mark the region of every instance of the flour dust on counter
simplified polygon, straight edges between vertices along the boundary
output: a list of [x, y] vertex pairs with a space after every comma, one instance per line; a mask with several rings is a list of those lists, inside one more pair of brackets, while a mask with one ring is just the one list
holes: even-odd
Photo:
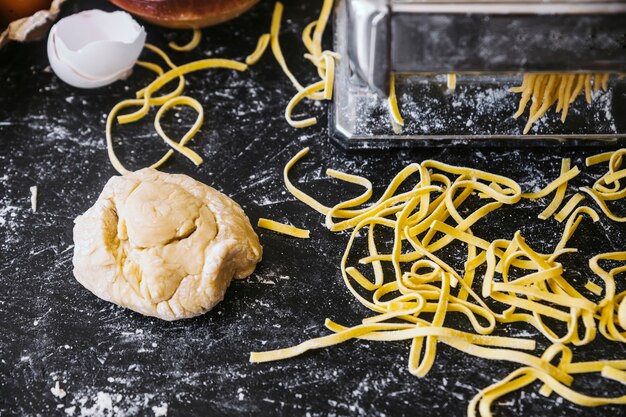
[[[188, 91], [207, 108], [205, 126], [189, 146], [207, 161], [198, 168], [182, 157], [169, 161], [163, 170], [188, 175], [230, 196], [242, 206], [253, 224], [262, 216], [309, 227], [311, 239], [297, 240], [258, 230], [261, 242], [266, 248], [263, 261], [249, 279], [232, 283], [223, 301], [203, 316], [172, 323], [144, 317], [85, 294], [71, 274], [72, 220], [89, 208], [112, 174], [103, 135], [107, 113], [116, 103], [152, 80], [153, 74], [139, 67], [127, 81], [93, 91], [77, 90], [62, 84], [49, 72], [43, 43], [4, 46], [0, 52], [0, 201], [0, 316], [0, 413], [8, 415], [88, 415], [109, 406], [125, 416], [256, 415], [413, 415], [417, 413], [437, 417], [464, 415], [465, 405], [478, 391], [514, 369], [506, 366], [492, 373], [493, 362], [468, 358], [444, 346], [428, 378], [418, 380], [405, 369], [408, 347], [400, 343], [382, 345], [361, 340], [284, 362], [258, 365], [248, 364], [248, 353], [260, 347], [270, 349], [292, 344], [327, 333], [322, 324], [326, 316], [357, 324], [367, 311], [346, 293], [336, 266], [347, 236], [329, 234], [323, 226], [324, 217], [310, 211], [284, 191], [280, 171], [286, 161], [303, 147], [310, 145], [316, 154], [292, 171], [302, 187], [325, 201], [336, 203], [360, 192], [360, 188], [348, 189], [326, 181], [323, 167], [351, 170], [385, 183], [407, 163], [432, 159], [490, 170], [515, 179], [526, 190], [537, 190], [556, 177], [562, 156], [579, 165], [588, 152], [561, 147], [517, 151], [458, 147], [446, 149], [412, 149], [346, 154], [329, 141], [324, 104], [301, 103], [294, 118], [314, 113], [319, 123], [304, 130], [293, 130], [284, 119], [284, 109], [294, 89], [267, 52], [247, 75], [208, 73], [188, 77]], [[243, 61], [268, 27], [274, 2], [262, 2], [236, 21], [205, 29], [199, 48], [185, 53], [171, 52], [175, 64], [211, 56], [227, 57]], [[318, 16], [321, 2], [286, 1], [280, 40], [289, 67], [304, 84], [319, 78], [302, 60], [301, 24]], [[129, 140], [114, 143], [121, 159], [133, 170], [159, 159], [167, 148], [152, 131], [152, 113], [143, 124], [121, 126], [116, 132]], [[508, 416], [539, 415], [596, 417], [599, 411], [578, 408], [527, 389], [500, 402]], [[619, 250], [626, 239], [625, 227], [600, 220], [593, 234], [584, 224], [574, 243], [588, 252]], [[528, 201], [506, 215], [523, 223], [530, 243], [552, 240], [561, 229], [553, 223], [543, 226], [536, 217], [543, 209], [540, 202]], [[163, 117], [163, 130], [178, 138], [196, 117], [186, 108]], [[182, 35], [147, 25], [148, 41], [162, 48]], [[613, 345], [595, 344], [583, 356], [618, 358], [626, 353]], [[92, 8], [115, 9], [103, 0], [65, 3], [63, 15]], [[29, 186], [40, 188], [37, 214], [30, 211]], [[507, 224], [487, 224], [476, 233], [497, 236]], [[580, 387], [604, 392], [598, 380], [583, 380]], [[62, 400], [51, 393], [57, 379], [66, 395]], [[584, 259], [573, 256], [576, 269], [585, 270]], [[525, 337], [526, 328], [518, 327], [509, 334]], [[609, 415], [619, 415], [620, 409], [602, 408]], [[575, 181], [585, 182], [585, 171]]]

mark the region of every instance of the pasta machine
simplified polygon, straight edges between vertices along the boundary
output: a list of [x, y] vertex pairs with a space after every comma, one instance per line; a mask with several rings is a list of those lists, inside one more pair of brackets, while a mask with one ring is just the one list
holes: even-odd
[[[626, 84], [622, 79], [626, 71], [626, 0], [341, 0], [335, 10], [334, 47], [341, 57], [336, 68], [334, 102], [330, 111], [330, 128], [338, 142], [347, 148], [386, 147], [398, 145], [462, 143], [529, 143], [534, 145], [566, 142], [585, 144], [626, 139]], [[582, 96], [573, 102], [565, 122], [551, 108], [526, 136], [522, 134], [526, 118], [513, 119], [521, 96], [508, 91], [512, 87], [520, 85], [523, 73], [563, 73], [611, 74], [608, 91], [594, 91], [591, 105]], [[404, 118], [404, 127], [393, 123], [390, 115], [388, 99], [391, 73], [395, 74], [395, 87], [400, 112]], [[448, 74], [456, 74], [456, 89], [450, 88]]]

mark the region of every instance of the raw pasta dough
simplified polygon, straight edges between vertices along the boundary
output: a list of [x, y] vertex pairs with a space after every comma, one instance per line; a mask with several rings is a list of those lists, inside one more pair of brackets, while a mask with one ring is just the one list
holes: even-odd
[[143, 314], [169, 320], [188, 318], [205, 313], [221, 301], [232, 278], [245, 278], [253, 272], [262, 255], [262, 249], [247, 217], [239, 205], [225, 195], [185, 175], [171, 175], [147, 168], [122, 176], [111, 177], [94, 205], [75, 220], [74, 235], [74, 274], [77, 280], [98, 297]]

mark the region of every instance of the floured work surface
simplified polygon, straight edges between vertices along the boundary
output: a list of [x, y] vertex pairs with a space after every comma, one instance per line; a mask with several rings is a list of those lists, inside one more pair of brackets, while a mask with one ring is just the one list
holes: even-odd
[[[464, 416], [467, 403], [479, 389], [504, 377], [517, 366], [473, 358], [442, 345], [435, 366], [426, 378], [417, 379], [405, 369], [409, 343], [351, 342], [287, 361], [263, 364], [249, 364], [250, 351], [277, 349], [329, 333], [322, 325], [327, 317], [348, 325], [357, 324], [367, 312], [346, 290], [337, 264], [349, 236], [326, 231], [322, 217], [288, 195], [282, 181], [282, 166], [304, 146], [311, 146], [311, 155], [290, 173], [300, 187], [330, 205], [363, 192], [358, 186], [343, 192], [344, 186], [327, 179], [323, 169], [335, 168], [360, 174], [383, 186], [406, 164], [431, 159], [487, 170], [514, 178], [525, 191], [536, 191], [558, 176], [562, 157], [572, 157], [572, 164], [583, 167], [585, 157], [603, 149], [483, 150], [472, 148], [409, 149], [348, 155], [328, 140], [322, 115], [319, 124], [305, 130], [293, 130], [286, 123], [282, 112], [295, 91], [268, 55], [247, 75], [219, 72], [188, 76], [189, 92], [206, 106], [206, 126], [189, 145], [207, 160], [200, 168], [183, 158], [175, 158], [162, 169], [174, 173], [184, 173], [227, 194], [242, 205], [254, 225], [260, 216], [310, 229], [311, 239], [297, 239], [256, 228], [266, 252], [256, 272], [247, 280], [231, 284], [224, 301], [202, 317], [171, 323], [147, 318], [97, 299], [76, 282], [71, 273], [72, 219], [89, 208], [110, 176], [115, 174], [108, 161], [104, 139], [104, 114], [131, 92], [144, 86], [154, 75], [139, 68], [129, 81], [95, 91], [79, 91], [65, 86], [46, 70], [45, 45], [9, 45], [0, 55], [0, 79], [5, 87], [0, 97], [0, 295], [0, 411], [7, 415], [114, 415], [119, 416], [152, 415], [182, 416], [214, 414], [353, 415], [395, 415]], [[273, 4], [265, 2], [237, 21], [204, 31], [202, 48], [192, 58], [209, 54], [243, 60], [252, 50], [260, 33], [266, 30]], [[548, 251], [562, 231], [562, 224], [536, 219], [548, 201], [526, 202], [503, 212], [501, 220], [481, 223], [476, 233], [489, 238], [510, 237], [519, 226], [532, 248]], [[582, 222], [571, 243], [582, 252], [562, 259], [577, 287], [582, 288], [592, 275], [585, 262], [596, 253], [624, 250], [626, 226], [602, 218], [597, 224]], [[544, 398], [532, 387], [505, 398], [503, 405], [494, 407], [497, 416], [578, 416], [621, 415], [623, 407], [581, 408], [554, 397]], [[129, 168], [138, 168], [160, 158], [166, 148], [147, 121], [118, 129], [130, 138], [116, 148]], [[287, 2], [281, 42], [285, 51], [301, 55], [300, 25], [318, 14], [317, 2]], [[576, 351], [577, 360], [625, 358], [625, 347], [598, 338], [594, 344]], [[597, 375], [575, 381], [578, 390], [605, 397], [624, 390], [618, 383], [608, 384]], [[172, 111], [162, 125], [173, 136], [184, 133], [196, 118], [192, 111]], [[164, 48], [170, 40], [185, 41], [187, 32], [178, 37], [152, 28], [150, 41]], [[296, 75], [308, 83], [316, 77], [296, 58], [285, 55]], [[529, 327], [519, 326], [504, 336], [536, 337], [541, 352], [548, 343]], [[575, 185], [587, 184], [602, 173], [602, 168], [583, 170]], [[314, 104], [303, 103], [296, 116], [325, 113]], [[37, 213], [30, 209], [30, 186], [38, 185]], [[99, 6], [101, 2], [68, 3], [68, 11]], [[52, 394], [56, 379], [66, 394], [62, 399]], [[175, 63], [187, 62], [190, 56], [171, 53]]]

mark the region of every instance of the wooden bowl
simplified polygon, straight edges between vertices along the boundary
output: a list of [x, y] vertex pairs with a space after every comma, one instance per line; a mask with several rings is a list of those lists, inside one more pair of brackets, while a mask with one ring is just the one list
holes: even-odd
[[153, 24], [170, 28], [200, 28], [218, 24], [236, 17], [240, 15], [256, 4], [259, 0], [109, 0], [114, 4], [127, 11]]

